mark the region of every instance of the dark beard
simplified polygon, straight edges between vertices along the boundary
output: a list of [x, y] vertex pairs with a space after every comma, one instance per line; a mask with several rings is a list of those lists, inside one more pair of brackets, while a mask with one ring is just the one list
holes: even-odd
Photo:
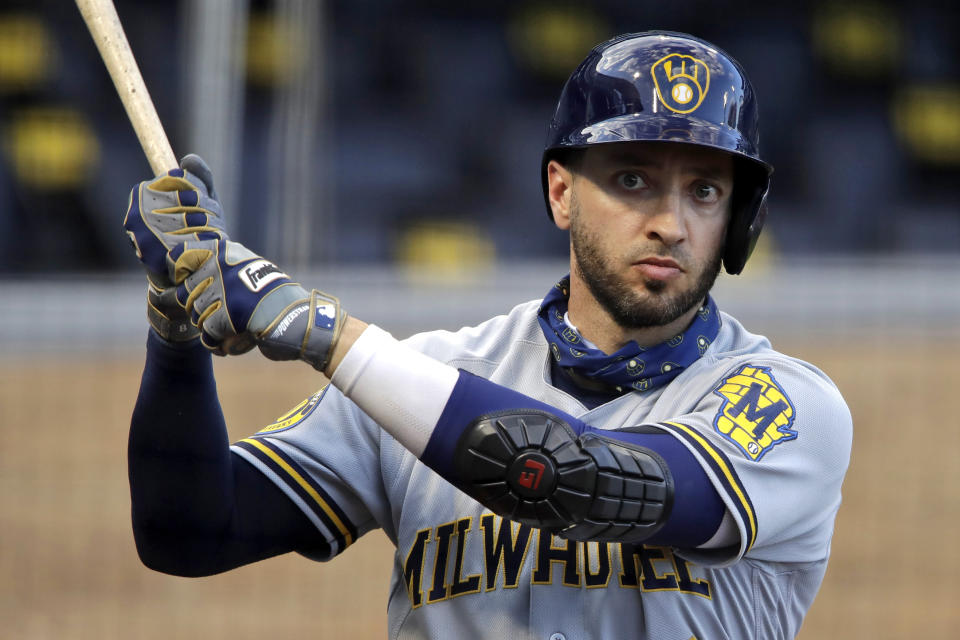
[[[570, 232], [574, 252], [576, 256], [576, 273], [584, 281], [592, 295], [611, 316], [618, 325], [626, 329], [638, 329], [669, 324], [703, 301], [712, 287], [719, 273], [722, 259], [722, 251], [718, 251], [710, 260], [699, 265], [702, 269], [694, 286], [688, 289], [669, 296], [659, 295], [666, 287], [666, 283], [658, 280], [645, 280], [644, 284], [647, 291], [653, 295], [650, 300], [644, 300], [633, 291], [629, 285], [615, 275], [597, 245], [595, 237], [584, 230], [577, 222], [578, 216], [573, 216]], [[666, 256], [668, 252], [660, 248], [659, 255]]]

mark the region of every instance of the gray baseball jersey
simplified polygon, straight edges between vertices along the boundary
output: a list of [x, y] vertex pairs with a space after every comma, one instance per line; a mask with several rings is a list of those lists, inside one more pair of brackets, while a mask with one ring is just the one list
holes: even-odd
[[454, 637], [708, 639], [793, 638], [822, 581], [851, 445], [851, 414], [833, 383], [814, 366], [774, 351], [766, 338], [749, 333], [732, 317], [723, 313], [720, 333], [704, 355], [664, 388], [629, 393], [589, 411], [574, 397], [550, 385], [550, 350], [536, 319], [540, 301], [531, 301], [473, 328], [418, 334], [405, 342], [437, 360], [517, 390], [603, 429], [653, 424], [679, 440], [694, 454], [722, 498], [739, 531], [739, 544], [720, 549], [685, 549], [640, 545], [569, 541], [498, 517], [427, 468], [333, 386], [324, 388], [259, 433], [235, 444], [232, 449], [263, 472], [300, 506], [337, 555], [366, 531], [380, 527], [397, 547], [388, 609], [390, 638]]

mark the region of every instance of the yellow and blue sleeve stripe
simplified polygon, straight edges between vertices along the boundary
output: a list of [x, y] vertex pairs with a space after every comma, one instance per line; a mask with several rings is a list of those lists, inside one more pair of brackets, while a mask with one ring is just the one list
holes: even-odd
[[357, 529], [332, 497], [295, 461], [281, 449], [267, 439], [259, 438], [247, 438], [235, 443], [235, 447], [267, 469], [275, 478], [280, 480], [296, 497], [308, 516], [329, 539], [332, 550], [331, 556], [336, 555], [355, 541], [359, 535]]
[[693, 448], [706, 463], [720, 483], [738, 512], [741, 520], [745, 525], [747, 533], [747, 539], [744, 553], [750, 550], [756, 541], [758, 525], [756, 513], [749, 496], [735, 470], [733, 465], [724, 453], [712, 445], [707, 438], [689, 426], [678, 422], [660, 422], [659, 426], [674, 434]]

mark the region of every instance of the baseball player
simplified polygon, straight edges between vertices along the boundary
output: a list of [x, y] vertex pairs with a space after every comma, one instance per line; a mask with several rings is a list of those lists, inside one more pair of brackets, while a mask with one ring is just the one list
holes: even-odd
[[[134, 531], [140, 556], [152, 568], [181, 576], [208, 575], [292, 550], [321, 561], [334, 557], [367, 531], [381, 527], [396, 547], [389, 613], [389, 637], [639, 638], [660, 640], [794, 638], [824, 576], [853, 433], [849, 411], [833, 383], [814, 366], [782, 354], [719, 309], [709, 292], [721, 266], [733, 275], [743, 270], [763, 225], [771, 167], [758, 156], [757, 101], [742, 67], [718, 47], [684, 33], [650, 32], [615, 37], [593, 49], [565, 84], [549, 131], [541, 169], [547, 215], [570, 235], [570, 272], [538, 299], [470, 328], [423, 333], [402, 341], [345, 313], [335, 296], [296, 284], [281, 268], [228, 238], [208, 167], [192, 155], [180, 167], [134, 188], [125, 224], [149, 277], [147, 361], [131, 427], [129, 450]], [[271, 360], [304, 360], [331, 382], [251, 437], [228, 445], [209, 356], [241, 353], [256, 347]]]

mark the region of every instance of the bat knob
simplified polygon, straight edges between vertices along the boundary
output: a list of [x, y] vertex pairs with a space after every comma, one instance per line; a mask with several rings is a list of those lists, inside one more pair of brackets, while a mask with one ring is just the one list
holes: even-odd
[[225, 355], [239, 355], [248, 352], [256, 346], [256, 342], [254, 336], [248, 333], [232, 336], [224, 339], [221, 343], [220, 348]]

